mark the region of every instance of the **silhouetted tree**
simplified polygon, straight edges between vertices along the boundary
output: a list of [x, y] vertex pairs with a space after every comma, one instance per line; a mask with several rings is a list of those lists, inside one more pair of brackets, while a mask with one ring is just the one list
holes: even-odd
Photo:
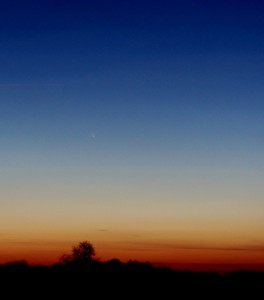
[[78, 246], [74, 246], [72, 249], [72, 254], [73, 260], [81, 262], [88, 262], [92, 261], [95, 255], [95, 251], [94, 247], [91, 243], [87, 241], [82, 241], [84, 242], [80, 242]]
[[78, 246], [73, 246], [72, 248], [72, 252], [70, 255], [66, 254], [63, 254], [60, 259], [61, 262], [65, 264], [71, 263], [74, 262], [85, 263], [90, 262], [94, 260], [95, 252], [94, 246], [93, 246], [91, 242], [85, 241], [78, 243]]

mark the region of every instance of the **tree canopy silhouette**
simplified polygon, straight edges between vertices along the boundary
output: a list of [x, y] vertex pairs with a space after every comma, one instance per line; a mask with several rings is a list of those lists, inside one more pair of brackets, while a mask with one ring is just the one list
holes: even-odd
[[80, 242], [78, 246], [74, 246], [72, 249], [72, 254], [73, 260], [79, 261], [82, 262], [87, 262], [92, 261], [95, 255], [95, 251], [94, 247], [91, 243], [87, 241], [82, 241], [84, 242]]
[[90, 262], [94, 260], [95, 252], [95, 251], [94, 247], [91, 242], [87, 241], [81, 241], [77, 246], [73, 246], [71, 255], [64, 254], [61, 258], [60, 260], [64, 263], [77, 262], [81, 263], [85, 263]]

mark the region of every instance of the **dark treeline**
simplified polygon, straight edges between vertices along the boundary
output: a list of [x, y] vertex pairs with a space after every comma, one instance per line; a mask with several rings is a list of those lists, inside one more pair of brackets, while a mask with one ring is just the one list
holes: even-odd
[[30, 265], [23, 261], [8, 263], [0, 265], [0, 275], [1, 293], [6, 297], [2, 299], [13, 299], [13, 297], [27, 297], [27, 299], [39, 299], [44, 297], [47, 299], [59, 299], [70, 296], [74, 299], [81, 297], [84, 299], [104, 299], [101, 297], [115, 299], [150, 299], [151, 297], [155, 299], [184, 299], [187, 297], [204, 297], [212, 299], [222, 298], [227, 299], [232, 298], [237, 299], [241, 296], [247, 296], [251, 299], [258, 299], [254, 295], [258, 294], [262, 300], [264, 287], [264, 272], [250, 271], [240, 271], [221, 274], [214, 272], [203, 272], [181, 271], [174, 270], [166, 267], [155, 267], [148, 263], [141, 263], [133, 261], [127, 263], [123, 263], [116, 259], [105, 262], [100, 262], [93, 260], [85, 262], [75, 261], [57, 263], [51, 266], [36, 266]]

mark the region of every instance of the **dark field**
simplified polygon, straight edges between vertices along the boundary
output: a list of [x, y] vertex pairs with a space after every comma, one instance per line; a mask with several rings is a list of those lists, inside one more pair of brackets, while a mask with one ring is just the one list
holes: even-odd
[[8, 263], [4, 265], [0, 265], [1, 294], [4, 295], [2, 299], [13, 299], [23, 297], [27, 297], [24, 299], [59, 299], [71, 297], [73, 299], [103, 299], [107, 298], [116, 299], [182, 299], [198, 297], [205, 297], [209, 299], [227, 299], [245, 296], [249, 299], [263, 299], [264, 283], [264, 272], [248, 271], [240, 271], [221, 274], [213, 272], [202, 272], [180, 271], [162, 267], [154, 267], [147, 263], [130, 262], [126, 263], [122, 263], [117, 260], [113, 260], [106, 262], [91, 262], [84, 264], [77, 263], [63, 264], [56, 264], [52, 266], [31, 266], [23, 262]]

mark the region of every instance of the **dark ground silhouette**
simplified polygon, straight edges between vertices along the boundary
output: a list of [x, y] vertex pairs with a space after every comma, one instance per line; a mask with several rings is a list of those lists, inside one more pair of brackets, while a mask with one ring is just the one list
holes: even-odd
[[69, 263], [58, 263], [51, 266], [32, 266], [23, 261], [19, 262], [7, 263], [0, 266], [0, 284], [2, 299], [11, 299], [24, 296], [31, 299], [62, 299], [65, 297], [75, 299], [82, 297], [82, 299], [103, 299], [107, 298], [114, 299], [185, 299], [201, 297], [211, 299], [237, 299], [241, 296], [246, 296], [250, 299], [262, 299], [264, 288], [264, 272], [250, 271], [245, 271], [229, 272], [224, 274], [220, 274], [213, 272], [202, 272], [180, 271], [175, 270], [165, 267], [155, 267], [148, 263], [141, 263], [133, 261], [126, 263], [122, 263], [118, 259], [114, 259], [106, 262], [90, 261], [86, 262], [72, 261]]

